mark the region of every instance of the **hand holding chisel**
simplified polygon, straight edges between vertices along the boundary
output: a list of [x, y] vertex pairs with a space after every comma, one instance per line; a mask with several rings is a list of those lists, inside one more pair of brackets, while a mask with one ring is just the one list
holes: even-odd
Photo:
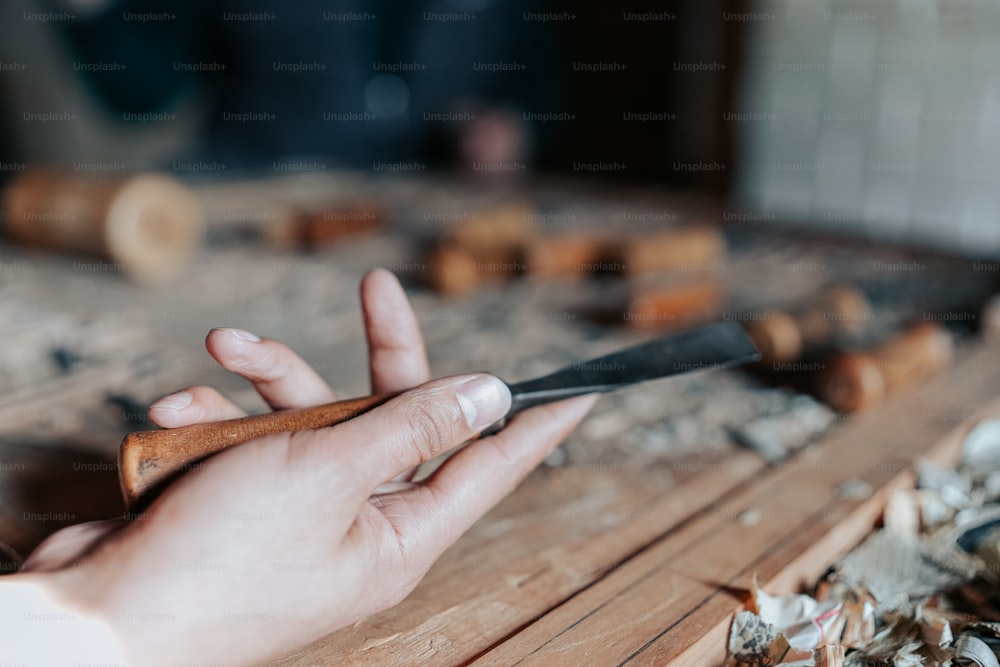
[[[27, 560], [21, 572], [0, 577], [0, 598], [9, 599], [11, 585], [29, 587], [59, 604], [51, 612], [92, 618], [122, 649], [112, 662], [155, 667], [210, 660], [235, 666], [270, 661], [397, 603], [413, 589], [441, 553], [514, 488], [583, 418], [593, 401], [583, 397], [524, 412], [498, 435], [464, 446], [423, 481], [408, 483], [412, 470], [423, 461], [458, 447], [509, 412], [511, 397], [499, 380], [483, 374], [430, 381], [417, 321], [398, 282], [385, 271], [375, 271], [363, 280], [362, 294], [373, 394], [403, 394], [337, 427], [260, 437], [221, 453], [183, 475], [148, 504], [120, 519], [72, 526], [52, 534]], [[329, 386], [299, 357], [279, 342], [236, 330], [214, 330], [206, 342], [210, 354], [226, 368], [245, 377], [278, 413], [336, 400]], [[152, 421], [167, 428], [211, 423], [242, 415], [240, 409], [211, 387], [194, 387], [164, 398], [149, 409]], [[136, 618], [167, 619], [171, 622], [135, 622]]]
[[[758, 358], [758, 353], [742, 328], [734, 323], [719, 323], [674, 336], [661, 338], [596, 359], [577, 363], [542, 378], [510, 385], [511, 406], [506, 416], [487, 430], [495, 432], [511, 417], [529, 407], [591, 393], [603, 393], [634, 384], [676, 374], [746, 363]], [[123, 493], [130, 506], [155, 487], [205, 457], [227, 448], [270, 434], [322, 428], [339, 424], [391, 400], [392, 394], [376, 395], [304, 408], [166, 430], [136, 432], [125, 438], [120, 451], [119, 469]]]
[[[409, 593], [440, 554], [522, 480], [578, 424], [592, 403], [587, 398], [561, 399], [672, 374], [731, 364], [754, 357], [755, 351], [735, 325], [723, 324], [576, 365], [541, 379], [509, 385], [485, 373], [430, 381], [416, 320], [398, 283], [383, 271], [365, 278], [362, 290], [374, 398], [358, 403], [309, 407], [336, 399], [324, 381], [285, 345], [238, 330], [216, 330], [207, 337], [209, 352], [224, 366], [251, 381], [275, 414], [232, 422], [243, 413], [214, 389], [199, 386], [164, 398], [149, 409], [152, 421], [168, 428], [126, 441], [122, 479], [155, 483], [157, 476], [140, 478], [134, 474], [192, 468], [126, 520], [85, 524], [54, 533], [25, 563], [25, 572], [3, 577], [8, 582], [32, 582], [60, 600], [61, 610], [95, 617], [121, 647], [122, 663], [156, 666], [224, 656], [228, 664], [256, 664], [282, 655], [395, 604]], [[423, 461], [459, 449], [427, 478], [410, 483], [410, 473]], [[519, 416], [492, 436], [460, 447], [521, 409]], [[137, 613], [171, 623], [134, 623]], [[227, 449], [200, 464], [187, 467], [218, 448]], [[160, 436], [185, 445], [174, 451]], [[331, 428], [321, 426], [357, 414]], [[266, 618], [268, 623], [233, 621]], [[389, 396], [379, 407], [361, 411]]]

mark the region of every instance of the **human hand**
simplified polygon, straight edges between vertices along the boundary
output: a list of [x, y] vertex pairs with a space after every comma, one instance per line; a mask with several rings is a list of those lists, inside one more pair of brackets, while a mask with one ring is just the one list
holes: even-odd
[[[281, 656], [332, 631], [400, 602], [413, 589], [439, 555], [526, 476], [581, 419], [594, 399], [586, 397], [522, 412], [500, 433], [465, 446], [424, 481], [407, 481], [417, 464], [453, 449], [505, 414], [511, 398], [504, 384], [482, 373], [426, 382], [429, 372], [417, 324], [401, 288], [391, 275], [378, 270], [364, 278], [362, 290], [373, 392], [394, 392], [420, 384], [372, 411], [331, 428], [261, 438], [215, 455], [174, 483], [135, 520], [124, 525], [88, 524], [60, 531], [34, 552], [24, 569], [70, 605], [101, 618], [112, 628], [131, 664], [166, 665], [195, 661], [222, 665], [246, 665]], [[328, 386], [297, 356], [275, 340], [258, 340], [230, 330], [214, 330], [207, 339], [208, 350], [224, 367], [248, 378], [273, 408], [299, 407], [336, 400]], [[163, 399], [149, 409], [152, 419], [166, 428], [241, 416], [238, 408], [212, 389], [199, 386]]]

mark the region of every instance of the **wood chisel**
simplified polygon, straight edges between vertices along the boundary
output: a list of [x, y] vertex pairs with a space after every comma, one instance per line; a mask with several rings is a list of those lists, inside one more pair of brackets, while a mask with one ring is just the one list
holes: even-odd
[[[512, 406], [504, 418], [481, 434], [488, 435], [499, 431], [511, 417], [524, 409], [585, 394], [609, 392], [627, 386], [678, 374], [729, 367], [759, 360], [759, 354], [743, 328], [735, 322], [722, 322], [674, 335], [660, 338], [591, 360], [578, 362], [543, 377], [509, 385], [512, 397]], [[129, 507], [209, 455], [256, 438], [275, 433], [324, 428], [346, 421], [391, 399], [396, 394], [382, 394], [340, 401], [308, 408], [283, 410], [260, 415], [170, 429], [134, 432], [124, 439], [119, 454], [119, 473], [123, 494]]]

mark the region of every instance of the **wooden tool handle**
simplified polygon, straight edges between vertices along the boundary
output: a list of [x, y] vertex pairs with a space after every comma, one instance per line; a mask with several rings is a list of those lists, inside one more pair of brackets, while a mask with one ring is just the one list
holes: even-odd
[[546, 279], [565, 276], [580, 277], [606, 270], [602, 266], [607, 265], [609, 271], [620, 272], [623, 264], [611, 255], [609, 261], [605, 261], [605, 257], [610, 256], [609, 249], [612, 245], [611, 241], [602, 234], [582, 232], [570, 232], [541, 236], [533, 240], [524, 248], [526, 271], [532, 277], [538, 279]]
[[722, 309], [725, 298], [723, 287], [713, 275], [672, 284], [652, 287], [637, 290], [627, 306], [624, 316], [629, 325], [638, 328], [657, 328], [665, 330], [681, 330], [713, 320]]
[[770, 312], [760, 319], [749, 321], [746, 326], [747, 331], [762, 356], [762, 365], [797, 361], [806, 350], [827, 344], [841, 337], [856, 335], [864, 330], [866, 321], [871, 317], [867, 299], [858, 289], [845, 285], [829, 288], [816, 295], [806, 307], [792, 313], [777, 311]]
[[199, 460], [225, 449], [265, 435], [328, 427], [350, 419], [388, 400], [393, 395], [385, 394], [340, 401], [308, 408], [287, 410], [217, 422], [210, 422], [172, 429], [141, 431], [130, 434], [123, 440], [119, 453], [119, 473], [122, 490], [126, 503], [130, 507], [151, 489], [172, 476], [196, 465]]
[[668, 229], [655, 233], [635, 234], [623, 242], [621, 250], [621, 262], [629, 275], [636, 276], [650, 273], [667, 272], [700, 272], [712, 270], [714, 266], [722, 262], [726, 254], [726, 242], [722, 231], [716, 227], [708, 225], [693, 225], [688, 227]]
[[875, 406], [887, 396], [901, 388], [917, 383], [950, 365], [954, 357], [954, 342], [949, 332], [940, 324], [933, 322], [923, 322], [865, 353], [846, 353], [834, 359], [821, 379], [818, 391], [823, 400], [839, 411], [851, 412]]
[[492, 249], [474, 250], [451, 243], [445, 243], [434, 249], [427, 257], [425, 262], [427, 269], [425, 276], [429, 285], [439, 293], [450, 296], [465, 294], [485, 284], [506, 282], [522, 269], [522, 264], [517, 253], [513, 251]]

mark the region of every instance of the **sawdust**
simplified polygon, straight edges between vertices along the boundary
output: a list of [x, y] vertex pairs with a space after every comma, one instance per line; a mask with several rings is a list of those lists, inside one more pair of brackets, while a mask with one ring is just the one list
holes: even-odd
[[[995, 476], [1000, 466], [1000, 420], [984, 420], [965, 439], [961, 461], [955, 469], [942, 469], [924, 460], [917, 465], [918, 489], [897, 491], [886, 507], [885, 527], [868, 537], [862, 544], [838, 561], [816, 589], [816, 597], [797, 595], [774, 597], [755, 589], [754, 610], [736, 615], [731, 632], [729, 665], [782, 664], [800, 667], [833, 663], [845, 667], [943, 665], [1000, 666], [1000, 507]], [[783, 637], [789, 646], [814, 653], [804, 658], [779, 654], [775, 637]], [[822, 609], [837, 610], [835, 620], [816, 633]], [[842, 658], [829, 652], [829, 644], [845, 648]], [[754, 642], [742, 641], [746, 635], [764, 638]]]

